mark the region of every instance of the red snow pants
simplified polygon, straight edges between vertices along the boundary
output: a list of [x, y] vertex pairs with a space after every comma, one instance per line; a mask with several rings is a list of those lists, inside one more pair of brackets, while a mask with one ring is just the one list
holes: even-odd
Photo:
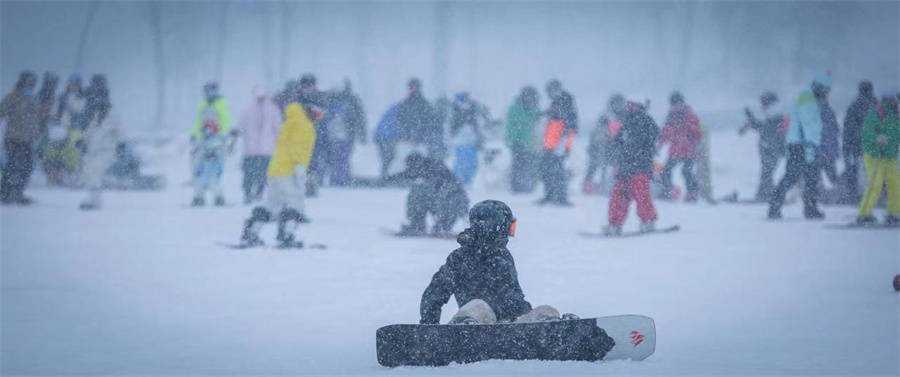
[[657, 217], [657, 213], [654, 207], [650, 193], [650, 180], [648, 174], [643, 173], [624, 178], [617, 178], [611, 192], [609, 199], [609, 224], [615, 226], [622, 226], [628, 214], [629, 206], [632, 199], [637, 203], [637, 212], [638, 216], [642, 222], [655, 221]]

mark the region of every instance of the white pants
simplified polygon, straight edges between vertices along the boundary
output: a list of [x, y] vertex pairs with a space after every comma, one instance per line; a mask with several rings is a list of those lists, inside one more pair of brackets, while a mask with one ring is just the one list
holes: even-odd
[[302, 214], [305, 214], [305, 194], [306, 170], [298, 168], [297, 170], [304, 172], [290, 177], [267, 177], [267, 195], [266, 208], [273, 214], [278, 214], [283, 208], [290, 208], [295, 210]]
[[[480, 299], [474, 299], [463, 305], [453, 317], [450, 322], [451, 324], [456, 323], [464, 323], [467, 319], [479, 324], [493, 324], [497, 323], [497, 318], [495, 313], [491, 307], [484, 301]], [[541, 305], [518, 317], [515, 322], [520, 323], [540, 322], [560, 318], [559, 312], [551, 306], [547, 305]]]

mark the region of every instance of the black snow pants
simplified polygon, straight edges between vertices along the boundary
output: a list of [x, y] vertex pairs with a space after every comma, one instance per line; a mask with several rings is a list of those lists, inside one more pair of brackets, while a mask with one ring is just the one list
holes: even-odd
[[817, 193], [819, 178], [819, 170], [815, 158], [811, 161], [807, 161], [804, 147], [799, 144], [790, 144], [788, 148], [787, 164], [785, 174], [773, 192], [769, 204], [769, 213], [780, 213], [780, 210], [783, 205], [787, 191], [797, 183], [802, 177], [805, 183], [803, 193], [804, 215], [808, 217], [811, 215], [819, 212], [817, 205]]
[[0, 180], [0, 198], [3, 202], [16, 201], [24, 199], [24, 190], [28, 183], [34, 167], [32, 143], [9, 140], [5, 140], [5, 146], [7, 157], [7, 165], [3, 170]]

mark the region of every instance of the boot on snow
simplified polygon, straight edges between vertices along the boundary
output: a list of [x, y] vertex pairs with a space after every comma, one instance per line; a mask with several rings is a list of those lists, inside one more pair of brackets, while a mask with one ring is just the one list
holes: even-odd
[[860, 225], [864, 226], [877, 224], [877, 219], [873, 216], [869, 215], [867, 216], [859, 216], [856, 221], [857, 224]]
[[655, 223], [654, 221], [649, 221], [645, 222], [641, 222], [639, 230], [641, 233], [647, 233], [652, 232], [656, 230]]
[[605, 236], [620, 236], [622, 233], [622, 228], [623, 227], [610, 224], [611, 225], [604, 226], [602, 230], [602, 234]]
[[223, 197], [221, 196], [217, 196], [214, 201], [214, 205], [218, 207], [221, 207], [225, 205], [225, 201]]
[[818, 209], [814, 208], [809, 210], [804, 211], [804, 215], [806, 219], [811, 220], [824, 220], [825, 218], [825, 214]]
[[889, 215], [885, 217], [885, 225], [893, 227], [900, 227], [900, 216], [893, 215]]
[[191, 206], [194, 207], [202, 207], [205, 205], [205, 201], [203, 197], [195, 197], [192, 201]]
[[301, 215], [298, 211], [291, 209], [286, 209], [281, 212], [279, 216], [277, 240], [279, 248], [302, 248], [304, 244], [300, 241], [295, 239], [294, 230], [299, 226]]
[[411, 236], [422, 236], [426, 234], [426, 232], [424, 224], [405, 224], [401, 225], [401, 229], [397, 235], [406, 237]]

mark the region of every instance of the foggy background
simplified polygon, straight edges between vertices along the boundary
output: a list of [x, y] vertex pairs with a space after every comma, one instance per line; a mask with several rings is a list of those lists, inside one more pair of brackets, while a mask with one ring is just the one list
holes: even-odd
[[[108, 75], [113, 101], [131, 136], [174, 136], [188, 131], [200, 102], [203, 82], [217, 79], [235, 117], [250, 102], [252, 85], [263, 82], [270, 90], [280, 90], [286, 80], [310, 71], [318, 76], [320, 89], [337, 88], [345, 77], [351, 79], [365, 106], [371, 127], [389, 105], [404, 97], [406, 80], [415, 75], [424, 81], [424, 92], [432, 102], [438, 94], [467, 90], [500, 118], [523, 85], [536, 85], [541, 91], [543, 108], [548, 104], [542, 88], [549, 78], [558, 78], [575, 97], [583, 128], [593, 123], [612, 91], [621, 91], [634, 100], [651, 99], [651, 113], [659, 119], [668, 107], [666, 99], [672, 89], [680, 89], [700, 114], [736, 110], [754, 104], [762, 89], [776, 89], [785, 108], [816, 71], [833, 71], [832, 103], [840, 116], [855, 95], [858, 80], [872, 79], [878, 92], [888, 84], [897, 86], [900, 63], [900, 2], [527, 2], [292, 2], [86, 2], [4, 1], [0, 6], [2, 21], [0, 88], [9, 92], [21, 70], [52, 71], [65, 80], [71, 72], [80, 72], [86, 82], [94, 72]], [[738, 126], [707, 120], [705, 125], [714, 128]]]

